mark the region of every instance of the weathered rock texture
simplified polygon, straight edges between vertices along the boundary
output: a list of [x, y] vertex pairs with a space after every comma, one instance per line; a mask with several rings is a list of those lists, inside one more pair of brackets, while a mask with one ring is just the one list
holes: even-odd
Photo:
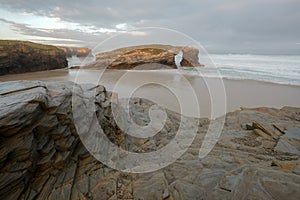
[[65, 53], [60, 49], [54, 46], [48, 45], [39, 44], [25, 41], [20, 41], [0, 40], [0, 75], [9, 74], [21, 73], [28, 72], [40, 71], [64, 68], [68, 66]]
[[63, 50], [66, 54], [67, 57], [77, 56], [78, 57], [85, 57], [90, 55], [91, 53], [91, 49], [82, 47], [58, 47], [58, 48]]
[[[0, 83], [0, 199], [287, 199], [299, 199], [300, 193], [300, 164], [299, 160], [300, 140], [300, 109], [287, 107], [280, 110], [267, 108], [251, 109], [245, 109], [228, 114], [221, 137], [212, 151], [203, 159], [198, 159], [198, 153], [209, 124], [209, 119], [201, 119], [197, 135], [193, 143], [186, 153], [174, 163], [163, 169], [145, 174], [132, 174], [119, 172], [108, 167], [93, 158], [82, 144], [75, 128], [72, 112], [72, 92], [83, 96], [87, 93], [94, 92], [94, 99], [97, 116], [103, 130], [112, 142], [136, 152], [153, 151], [168, 143], [174, 136], [178, 127], [179, 115], [168, 111], [168, 119], [164, 127], [156, 137], [142, 140], [125, 136], [117, 127], [112, 117], [110, 107], [110, 94], [102, 86], [76, 85], [70, 82], [50, 83], [17, 81], [13, 82]], [[149, 123], [148, 109], [152, 102], [140, 99], [133, 99], [131, 103], [131, 113], [138, 124], [143, 125]], [[87, 115], [86, 111], [82, 109], [82, 119]]]
[[93, 63], [85, 67], [88, 68], [96, 68], [119, 69], [149, 69], [172, 68], [177, 68], [174, 58], [179, 52], [183, 51], [183, 58], [181, 62], [181, 66], [192, 67], [200, 66], [198, 55], [200, 50], [192, 47], [186, 47], [163, 45], [143, 45], [141, 46], [137, 46], [118, 49], [108, 52], [97, 54], [97, 60]]

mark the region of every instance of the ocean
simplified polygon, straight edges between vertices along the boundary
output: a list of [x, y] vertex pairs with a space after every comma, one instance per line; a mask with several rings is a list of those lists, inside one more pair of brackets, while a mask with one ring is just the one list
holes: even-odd
[[[294, 55], [262, 55], [240, 54], [210, 54], [211, 62], [202, 62], [200, 54], [200, 62], [206, 66], [204, 67], [198, 67], [197, 70], [191, 70], [191, 68], [181, 68], [181, 72], [184, 73], [204, 76], [205, 77], [221, 77], [229, 79], [246, 79], [253, 80], [276, 83], [280, 84], [295, 85], [300, 86], [300, 56]], [[69, 66], [81, 65], [84, 60], [84, 58], [73, 57], [68, 59], [69, 61]], [[95, 59], [91, 57], [85, 60], [85, 64], [92, 62]], [[170, 72], [174, 72], [174, 70], [170, 70]]]
[[[213, 66], [209, 66], [198, 68], [198, 70], [203, 76], [210, 77], [216, 77], [221, 75], [222, 77], [230, 79], [246, 79], [262, 81], [282, 84], [295, 85], [300, 85], [300, 56], [294, 55], [260, 55], [238, 54], [210, 54], [210, 58], [214, 64]], [[200, 61], [201, 63], [201, 56]]]

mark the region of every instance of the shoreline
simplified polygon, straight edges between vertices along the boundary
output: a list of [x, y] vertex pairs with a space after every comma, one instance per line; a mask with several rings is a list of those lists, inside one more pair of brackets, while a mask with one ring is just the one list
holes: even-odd
[[[187, 79], [196, 93], [199, 103], [201, 117], [207, 117], [212, 119], [232, 111], [238, 110], [242, 107], [249, 108], [262, 107], [281, 108], [287, 106], [296, 107], [300, 107], [300, 86], [273, 83], [248, 79], [241, 80], [222, 78], [201, 77], [199, 76], [182, 74], [168, 71], [167, 73], [147, 71], [148, 72], [124, 71], [110, 70], [104, 73], [99, 83], [98, 81], [100, 70], [73, 70], [61, 69], [48, 71], [29, 73], [0, 76], [0, 81], [27, 80], [38, 80], [50, 82], [55, 81], [71, 81], [75, 83], [77, 72], [80, 72], [80, 76], [85, 77], [76, 82], [85, 83], [96, 83], [104, 85], [107, 89], [118, 93], [119, 98], [126, 97], [130, 90], [134, 97], [146, 98], [175, 112], [181, 113], [182, 109], [178, 101], [174, 101], [174, 92], [182, 94], [187, 87], [183, 82], [182, 76]], [[208, 82], [212, 88], [215, 88], [216, 95], [224, 93], [217, 83], [223, 82], [225, 91], [226, 110], [220, 107], [224, 106], [224, 102], [218, 102], [219, 105], [213, 106], [218, 109], [211, 108], [211, 95], [207, 88], [206, 82]], [[186, 110], [186, 115], [192, 117], [199, 114], [194, 111], [196, 109], [187, 104], [182, 110]], [[149, 84], [139, 88], [135, 88], [143, 83], [139, 80], [146, 82], [156, 82], [170, 85], [169, 90], [155, 84]], [[125, 80], [115, 88], [116, 82], [126, 73], [128, 80]], [[183, 102], [189, 102], [191, 97], [187, 93], [183, 97]], [[212, 118], [212, 113], [213, 109], [215, 113]]]
[[[38, 80], [45, 81], [54, 81], [69, 80], [67, 76], [66, 78], [68, 79], [55, 79], [61, 76], [65, 76], [65, 74], [76, 72], [80, 70], [93, 72], [94, 71], [101, 71], [103, 70], [91, 69], [77, 69], [75, 68], [73, 69], [69, 67], [68, 68], [60, 69], [49, 70], [45, 71], [29, 72], [14, 74], [1, 75], [0, 78], [0, 82], [12, 81], [21, 80], [37, 80], [34, 78], [41, 78]], [[287, 86], [294, 87], [300, 87], [300, 85], [297, 85], [285, 83], [275, 82], [263, 80], [257, 80], [249, 78], [224, 77], [206, 76], [196, 74], [182, 73], [183, 75], [188, 76], [193, 76], [195, 77], [200, 76], [201, 78], [216, 79], [221, 79], [231, 81], [241, 81], [258, 82], [264, 84], [271, 84]], [[108, 72], [117, 72], [121, 73], [122, 72], [143, 73], [161, 73], [172, 74], [177, 73], [176, 69], [170, 69], [148, 70], [126, 70], [110, 69], [105, 70]], [[50, 73], [51, 78], [49, 78], [45, 77], [45, 73]], [[30, 75], [28, 76], [26, 78], [26, 75]], [[49, 79], [54, 78], [54, 80]], [[19, 79], [22, 78], [24, 79]]]

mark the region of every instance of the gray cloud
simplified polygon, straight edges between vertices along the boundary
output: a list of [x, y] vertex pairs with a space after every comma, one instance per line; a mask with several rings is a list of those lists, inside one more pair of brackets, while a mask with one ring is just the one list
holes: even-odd
[[[300, 53], [299, 45], [295, 44], [300, 42], [300, 28], [299, 24], [300, 18], [300, 2], [297, 0], [250, 0], [240, 1], [228, 0], [230, 1], [218, 0], [205, 1], [193, 0], [186, 1], [180, 0], [167, 0], [163, 1], [153, 0], [133, 0], [111, 1], [106, 0], [98, 1], [89, 0], [85, 1], [74, 0], [70, 2], [65, 0], [43, 1], [31, 0], [27, 1], [17, 0], [3, 0], [0, 5], [6, 9], [16, 12], [23, 11], [40, 15], [58, 17], [62, 20], [79, 23], [85, 25], [92, 25], [98, 28], [108, 28], [113, 29], [117, 24], [126, 23], [133, 27], [156, 26], [170, 28], [184, 33], [192, 37], [201, 43], [209, 50], [215, 52], [231, 52], [260, 53]], [[62, 29], [51, 33], [32, 29], [28, 27], [17, 27], [25, 34], [29, 34], [41, 36], [78, 39], [82, 40], [92, 46], [92, 41], [107, 38], [111, 34], [92, 34], [79, 31]]]
[[[96, 44], [95, 41], [101, 41], [107, 38], [109, 36], [106, 34], [101, 33], [97, 34], [93, 33], [93, 34], [77, 30], [61, 29], [52, 30], [50, 29], [34, 28], [30, 27], [26, 24], [17, 23], [3, 19], [0, 18], [0, 21], [11, 25], [11, 30], [18, 32], [23, 35], [30, 36], [37, 36], [37, 39], [32, 40], [36, 42], [55, 44], [60, 45], [66, 45], [70, 44], [78, 46], [87, 46], [92, 48]], [[47, 40], [47, 38], [51, 38], [51, 40]]]

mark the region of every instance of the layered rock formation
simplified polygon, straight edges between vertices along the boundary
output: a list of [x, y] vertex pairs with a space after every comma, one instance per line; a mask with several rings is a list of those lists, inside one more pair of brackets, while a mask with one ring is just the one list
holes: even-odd
[[118, 49], [108, 52], [97, 54], [97, 60], [93, 63], [85, 67], [88, 68], [96, 68], [119, 69], [150, 69], [173, 68], [177, 68], [175, 61], [175, 56], [181, 52], [183, 53], [181, 64], [183, 66], [189, 67], [193, 67], [200, 66], [198, 55], [200, 50], [192, 47], [186, 47], [163, 45], [143, 45], [139, 46], [129, 47]]
[[30, 42], [20, 41], [0, 40], [0, 75], [9, 74], [21, 73], [28, 72], [40, 71], [64, 68], [68, 66], [65, 53], [61, 50], [54, 46], [48, 45], [44, 45]]
[[67, 57], [77, 56], [78, 57], [85, 57], [90, 55], [91, 53], [91, 49], [87, 48], [79, 47], [58, 47], [58, 48], [63, 50], [66, 54]]
[[[175, 136], [179, 125], [180, 115], [167, 111], [167, 122], [157, 135], [146, 139], [139, 139], [125, 135], [117, 126], [112, 116], [110, 99], [111, 95], [103, 86], [84, 85], [80, 86], [69, 82], [47, 83], [39, 82], [17, 81], [0, 83], [0, 135], [1, 139], [0, 152], [0, 199], [7, 199], [286, 199], [298, 199], [300, 195], [300, 164], [299, 160], [300, 142], [300, 109], [287, 107], [279, 110], [267, 108], [251, 109], [245, 109], [227, 114], [224, 128], [218, 143], [210, 153], [203, 159], [199, 159], [198, 153], [209, 125], [209, 119], [201, 119], [196, 137], [187, 152], [179, 159], [167, 167], [154, 172], [143, 174], [135, 174], [125, 173], [111, 169], [95, 159], [83, 145], [78, 134], [74, 120], [79, 117], [86, 118], [89, 114], [86, 108], [91, 105], [72, 102], [72, 97], [77, 96], [89, 99], [95, 107], [95, 112], [101, 129], [112, 142], [133, 152], [147, 152], [156, 150], [169, 143]], [[130, 104], [131, 115], [139, 126], [149, 124], [149, 107], [154, 104], [144, 99], [133, 99]], [[91, 133], [90, 127], [83, 123], [78, 127]], [[73, 113], [72, 109], [79, 109], [80, 116]]]

